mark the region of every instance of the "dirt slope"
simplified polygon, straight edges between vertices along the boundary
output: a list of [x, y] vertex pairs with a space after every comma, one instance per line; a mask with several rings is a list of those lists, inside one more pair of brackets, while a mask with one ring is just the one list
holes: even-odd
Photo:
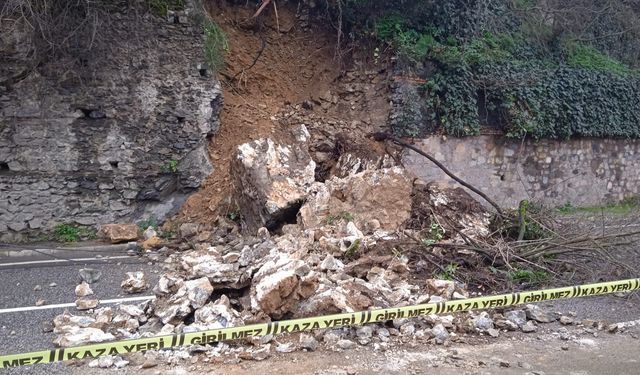
[[[209, 150], [215, 170], [200, 190], [189, 199], [176, 219], [177, 222], [210, 222], [219, 214], [229, 214], [228, 200], [230, 188], [229, 161], [238, 145], [256, 139], [268, 136], [280, 141], [287, 140], [290, 127], [305, 123], [316, 141], [344, 131], [362, 139], [361, 135], [383, 126], [388, 114], [388, 106], [385, 93], [388, 87], [383, 68], [373, 62], [364, 50], [352, 50], [339, 62], [335, 57], [335, 32], [329, 24], [315, 25], [309, 23], [308, 12], [302, 11], [291, 3], [279, 5], [276, 16], [274, 9], [270, 6], [256, 19], [251, 18], [255, 10], [253, 5], [230, 5], [223, 2], [209, 2], [207, 10], [211, 17], [226, 33], [230, 46], [225, 68], [219, 75], [224, 90], [224, 105], [221, 115], [221, 127], [219, 133], [211, 140]], [[385, 151], [374, 144], [367, 147], [379, 153]]]

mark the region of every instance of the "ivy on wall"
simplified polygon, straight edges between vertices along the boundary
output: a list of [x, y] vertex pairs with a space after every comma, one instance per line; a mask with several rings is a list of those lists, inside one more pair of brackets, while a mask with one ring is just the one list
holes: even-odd
[[[368, 8], [377, 10], [372, 32], [381, 40], [394, 46], [404, 62], [415, 67], [430, 67], [419, 70], [427, 82], [418, 89], [421, 108], [406, 109], [407, 121], [395, 125], [392, 131], [401, 136], [414, 136], [435, 130], [458, 136], [478, 134], [482, 126], [499, 127], [510, 137], [555, 138], [564, 139], [574, 136], [619, 137], [640, 137], [640, 73], [634, 68], [638, 62], [633, 60], [621, 61], [611, 56], [631, 56], [623, 51], [613, 51], [601, 47], [603, 28], [620, 29], [620, 14], [616, 13], [594, 20], [593, 31], [578, 27], [581, 13], [590, 0], [580, 0], [579, 8], [562, 8], [570, 14], [565, 18], [575, 21], [559, 27], [535, 20], [537, 14], [526, 10], [541, 8], [537, 0], [444, 0], [440, 1], [400, 1], [388, 9]], [[365, 7], [377, 1], [352, 0], [352, 4]], [[421, 125], [409, 120], [420, 118]], [[547, 6], [554, 5], [554, 1], [545, 1]], [[612, 25], [598, 25], [607, 21]]]

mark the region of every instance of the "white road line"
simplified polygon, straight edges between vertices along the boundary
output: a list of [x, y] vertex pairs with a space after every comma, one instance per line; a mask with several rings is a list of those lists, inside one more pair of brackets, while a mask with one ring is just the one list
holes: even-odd
[[[60, 304], [37, 306], [30, 306], [4, 309], [0, 309], [0, 314], [30, 311], [52, 309], [70, 307], [76, 307], [75, 303], [64, 303]], [[101, 305], [108, 304], [113, 304], [125, 302], [129, 302], [144, 301], [151, 300], [157, 298], [154, 296], [141, 296], [135, 297], [113, 299], [101, 300], [100, 303]]]
[[77, 259], [69, 258], [72, 260], [62, 259], [57, 259], [34, 261], [17, 262], [7, 263], [0, 263], [0, 267], [5, 266], [16, 266], [37, 264], [58, 263], [62, 263], [74, 261], [86, 261], [99, 260], [122, 259], [131, 258], [131, 256], [112, 256], [108, 257], [98, 257], [84, 258], [75, 258]]

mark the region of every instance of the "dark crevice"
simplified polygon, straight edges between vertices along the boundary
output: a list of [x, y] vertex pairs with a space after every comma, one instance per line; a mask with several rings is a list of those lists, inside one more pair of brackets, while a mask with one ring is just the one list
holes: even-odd
[[297, 215], [304, 202], [302, 199], [281, 212], [278, 216], [273, 218], [266, 223], [265, 226], [272, 234], [282, 234], [282, 227], [287, 224], [297, 224]]

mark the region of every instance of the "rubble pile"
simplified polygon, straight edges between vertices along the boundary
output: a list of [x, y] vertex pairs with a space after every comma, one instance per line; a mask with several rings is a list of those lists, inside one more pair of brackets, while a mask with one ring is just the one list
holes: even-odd
[[[393, 244], [401, 234], [398, 230], [408, 223], [416, 224], [427, 209], [445, 224], [455, 221], [458, 230], [471, 237], [488, 234], [488, 215], [470, 196], [463, 211], [454, 198], [466, 193], [429, 184], [419, 184], [418, 189], [428, 206], [416, 211], [416, 188], [402, 168], [386, 163], [373, 164], [361, 163], [345, 176], [334, 176], [321, 183], [314, 180], [314, 164], [305, 146], [309, 134], [303, 126], [296, 134], [296, 146], [282, 146], [266, 138], [240, 146], [233, 173], [241, 187], [237, 200], [250, 235], [241, 233], [236, 224], [220, 217], [213, 231], [205, 232], [196, 224], [184, 223], [179, 230], [192, 246], [185, 250], [174, 250], [164, 261], [165, 272], [153, 289], [156, 299], [141, 304], [102, 308], [92, 304], [92, 289], [84, 282], [76, 288], [80, 309], [88, 310], [88, 315], [73, 315], [66, 311], [54, 319], [55, 344], [63, 347], [100, 342], [221, 328], [294, 317], [303, 317], [465, 298], [470, 297], [464, 285], [450, 280], [408, 278], [413, 270], [406, 255], [391, 252], [385, 245]], [[391, 319], [386, 324], [326, 330], [302, 334], [293, 341], [270, 336], [252, 339], [239, 347], [221, 343], [211, 347], [198, 346], [174, 350], [172, 354], [152, 352], [136, 355], [141, 366], [153, 367], [158, 361], [170, 362], [203, 352], [207, 360], [222, 361], [227, 358], [264, 360], [274, 351], [316, 350], [321, 346], [345, 351], [357, 345], [371, 345], [383, 351], [393, 340], [413, 339], [442, 344], [457, 340], [465, 333], [479, 333], [496, 336], [505, 331], [534, 332], [538, 324], [559, 319], [556, 315], [545, 313], [532, 306], [526, 309], [490, 314], [486, 312], [439, 316], [434, 315], [417, 319]], [[138, 293], [150, 287], [143, 272], [129, 272], [121, 285], [126, 293]], [[92, 367], [123, 367], [129, 359], [107, 357], [91, 362]], [[290, 215], [297, 219], [297, 224], [282, 223]], [[345, 154], [349, 165], [355, 166], [353, 155]], [[145, 238], [155, 238], [156, 234], [145, 230]]]

